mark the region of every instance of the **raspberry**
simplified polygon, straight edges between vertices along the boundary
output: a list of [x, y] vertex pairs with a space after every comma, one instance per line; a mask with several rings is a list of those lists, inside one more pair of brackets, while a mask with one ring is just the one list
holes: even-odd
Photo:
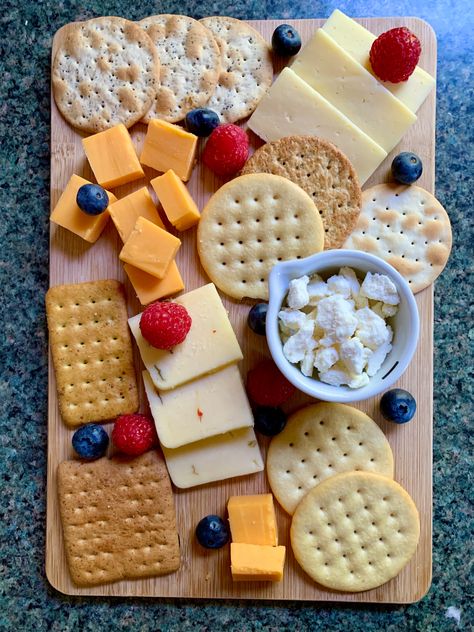
[[419, 60], [421, 52], [421, 44], [417, 37], [406, 27], [392, 29], [380, 35], [373, 43], [370, 52], [370, 60], [373, 70], [377, 77], [383, 81], [389, 81], [393, 83], [398, 83], [407, 80], [413, 72]]
[[112, 440], [117, 449], [128, 455], [135, 456], [141, 455], [153, 447], [157, 442], [157, 437], [154, 423], [149, 417], [138, 413], [121, 415], [116, 419], [112, 433]]
[[159, 349], [169, 349], [184, 341], [192, 323], [192, 320], [186, 309], [180, 304], [171, 302], [157, 302], [148, 306], [142, 314], [140, 321], [140, 329], [143, 336], [151, 345]]
[[208, 168], [216, 174], [224, 177], [233, 175], [241, 169], [247, 160], [249, 151], [249, 140], [247, 134], [239, 127], [233, 124], [227, 124], [219, 126], [213, 130], [207, 142], [202, 155], [203, 162]]
[[247, 373], [247, 389], [250, 399], [256, 404], [263, 406], [276, 407], [280, 405], [290, 397], [295, 392], [295, 388], [281, 373], [272, 360], [264, 360]]

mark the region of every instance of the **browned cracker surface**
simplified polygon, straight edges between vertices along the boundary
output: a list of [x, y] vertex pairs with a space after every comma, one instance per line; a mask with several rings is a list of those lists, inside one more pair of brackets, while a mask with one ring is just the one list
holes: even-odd
[[56, 286], [47, 291], [46, 304], [50, 343], [56, 378], [59, 406], [63, 420], [69, 425], [76, 426], [93, 421], [104, 421], [120, 414], [134, 412], [138, 407], [138, 395], [133, 360], [130, 334], [128, 329], [126, 304], [121, 284], [113, 279], [76, 284]]
[[72, 580], [78, 585], [89, 586], [125, 579], [162, 575], [178, 570], [180, 563], [179, 543], [176, 528], [175, 511], [171, 487], [165, 464], [155, 450], [134, 459], [127, 457], [102, 458], [94, 462], [64, 461], [58, 465], [58, 491], [67, 560]]
[[296, 183], [311, 196], [321, 216], [325, 231], [325, 249], [340, 248], [355, 226], [361, 207], [361, 191], [357, 175], [351, 163], [342, 152], [326, 140], [313, 136], [288, 136], [273, 142], [265, 144], [254, 153], [243, 168], [242, 174], [265, 172], [283, 176]]

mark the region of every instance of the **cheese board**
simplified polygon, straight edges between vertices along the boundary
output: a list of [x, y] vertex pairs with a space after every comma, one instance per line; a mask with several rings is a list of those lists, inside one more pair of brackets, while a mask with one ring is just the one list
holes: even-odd
[[[377, 397], [355, 404], [378, 423], [388, 439], [395, 457], [395, 478], [411, 495], [419, 511], [421, 524], [420, 540], [415, 555], [398, 576], [376, 589], [355, 593], [335, 592], [315, 584], [296, 563], [289, 544], [290, 517], [276, 503], [279, 541], [287, 546], [287, 559], [283, 581], [278, 583], [232, 582], [228, 546], [215, 552], [201, 548], [194, 538], [195, 526], [203, 516], [213, 513], [224, 516], [229, 495], [270, 492], [265, 472], [184, 490], [173, 488], [181, 550], [181, 567], [177, 572], [160, 577], [81, 588], [72, 583], [67, 567], [57, 497], [57, 468], [59, 463], [74, 456], [71, 444], [72, 431], [65, 426], [59, 413], [54, 372], [50, 356], [49, 375], [47, 515], [46, 536], [46, 575], [54, 588], [69, 595], [173, 597], [193, 598], [326, 601], [353, 603], [411, 603], [420, 599], [428, 590], [431, 580], [432, 482], [433, 290], [431, 286], [416, 295], [421, 325], [418, 347], [410, 366], [397, 385], [412, 392], [417, 402], [417, 415], [414, 422], [401, 426], [384, 421], [379, 413]], [[125, 284], [130, 317], [143, 311], [117, 257], [122, 245], [111, 221], [98, 241], [93, 245], [51, 223], [50, 248], [50, 286], [100, 279], [117, 279]], [[55, 206], [72, 173], [91, 180], [92, 174], [82, 148], [83, 134], [71, 127], [61, 116], [52, 97], [51, 102], [51, 209]], [[435, 95], [434, 90], [418, 111], [418, 119], [391, 153], [365, 184], [363, 188], [387, 181], [392, 157], [403, 150], [416, 151], [423, 159], [424, 169], [419, 184], [434, 194]], [[243, 376], [260, 359], [269, 355], [265, 339], [252, 333], [246, 325], [248, 311], [254, 300], [237, 301], [220, 294], [244, 354], [240, 368]], [[435, 77], [436, 71], [436, 37], [430, 26], [418, 18], [401, 17], [357, 20], [376, 35], [395, 26], [408, 26], [424, 44], [419, 65]], [[176, 259], [188, 292], [209, 282], [196, 254], [196, 228], [181, 233], [182, 244]], [[203, 166], [199, 157], [188, 186], [200, 209], [223, 182]], [[305, 43], [323, 20], [291, 20]], [[143, 186], [157, 173], [145, 167], [146, 178], [114, 189], [114, 194], [119, 198]], [[250, 21], [269, 43], [273, 30], [282, 22], [275, 20]], [[137, 124], [130, 130], [137, 151], [142, 147], [146, 131], [146, 125]], [[299, 393], [284, 405], [288, 413], [312, 400]], [[71, 26], [67, 24], [57, 32], [53, 41], [53, 54]], [[139, 379], [141, 409], [146, 411], [147, 399]], [[265, 456], [269, 440], [259, 435], [260, 449]], [[134, 349], [137, 378], [142, 367], [138, 351]], [[251, 145], [256, 149], [262, 142], [251, 134]], [[283, 65], [276, 63], [274, 73], [279, 74]]]

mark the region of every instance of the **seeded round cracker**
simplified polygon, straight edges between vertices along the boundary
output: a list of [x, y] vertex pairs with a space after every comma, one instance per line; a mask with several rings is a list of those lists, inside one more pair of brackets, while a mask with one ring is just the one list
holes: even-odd
[[288, 179], [273, 174], [250, 174], [235, 178], [220, 188], [211, 198], [202, 212], [197, 235], [197, 243], [200, 260], [209, 277], [223, 292], [237, 299], [245, 297], [268, 299], [268, 274], [277, 261], [306, 257], [323, 249], [324, 233], [321, 219], [311, 198], [299, 187]]
[[372, 471], [388, 477], [393, 477], [394, 464], [392, 451], [384, 434], [375, 422], [363, 412], [350, 406], [336, 403], [318, 403], [301, 409], [289, 417], [287, 425], [281, 433], [272, 439], [269, 448], [266, 467], [269, 483], [273, 493], [280, 504], [289, 514], [293, 514], [298, 504], [310, 490], [327, 478], [341, 472], [356, 470]]
[[321, 216], [325, 232], [325, 249], [340, 248], [355, 226], [360, 213], [362, 194], [357, 175], [351, 163], [341, 151], [328, 141], [314, 136], [289, 136], [264, 145], [253, 154], [243, 168], [242, 174], [261, 172], [271, 173], [283, 176], [295, 182], [311, 196]]
[[233, 18], [220, 16], [202, 18], [201, 23], [213, 33], [221, 52], [221, 64], [222, 68], [217, 87], [206, 106], [217, 112], [223, 122], [231, 123], [249, 116], [254, 110], [272, 83], [273, 77], [273, 67], [270, 48], [263, 38], [256, 30], [246, 23]]
[[298, 506], [292, 520], [290, 535], [292, 548], [296, 559], [305, 572], [318, 583], [334, 590], [355, 592], [376, 588], [396, 576], [414, 555], [419, 540], [420, 528], [418, 512], [409, 494], [396, 482], [386, 477], [367, 472], [345, 472], [329, 478], [310, 491]]
[[397, 269], [408, 282], [413, 292], [417, 293], [434, 282], [446, 265], [452, 245], [452, 235], [449, 216], [438, 200], [430, 193], [424, 189], [415, 185], [407, 186], [395, 184], [380, 184], [364, 191], [362, 198], [362, 210], [353, 232], [344, 243], [343, 248], [360, 250], [374, 254], [383, 259]]
[[142, 120], [147, 123], [153, 118], [159, 118], [171, 122], [181, 121], [189, 111], [195, 108], [204, 106], [212, 95], [218, 82], [221, 66], [219, 49], [211, 32], [199, 22], [187, 16], [165, 14], [148, 17], [138, 23], [148, 34], [157, 48], [161, 64], [160, 83], [155, 100]]
[[138, 121], [149, 109], [156, 94], [160, 75], [160, 62], [156, 48], [146, 32], [133, 22], [117, 17], [101, 17], [79, 23], [71, 30], [57, 50], [53, 63], [52, 80], [55, 101], [64, 118], [75, 127], [91, 133], [102, 131], [121, 123], [128, 128]]

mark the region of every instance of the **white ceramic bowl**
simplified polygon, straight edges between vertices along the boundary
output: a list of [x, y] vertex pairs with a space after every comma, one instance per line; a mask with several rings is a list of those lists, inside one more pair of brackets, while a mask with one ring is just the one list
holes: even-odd
[[[269, 306], [266, 318], [266, 335], [271, 355], [280, 370], [292, 384], [305, 393], [323, 401], [344, 403], [364, 400], [379, 394], [397, 381], [407, 368], [416, 349], [419, 333], [419, 318], [417, 306], [412, 292], [407, 282], [392, 266], [377, 257], [360, 251], [344, 250], [330, 250], [316, 254], [304, 259], [294, 260], [278, 263], [273, 267], [269, 276]], [[378, 371], [366, 386], [353, 390], [347, 386], [335, 386], [324, 383], [313, 377], [303, 376], [299, 367], [290, 363], [283, 354], [278, 322], [278, 313], [287, 294], [290, 281], [301, 276], [317, 273], [325, 279], [334, 274], [343, 266], [353, 268], [359, 277], [368, 272], [386, 274], [396, 286], [400, 299], [399, 309], [396, 315], [390, 319], [394, 334], [392, 344], [393, 348]]]

